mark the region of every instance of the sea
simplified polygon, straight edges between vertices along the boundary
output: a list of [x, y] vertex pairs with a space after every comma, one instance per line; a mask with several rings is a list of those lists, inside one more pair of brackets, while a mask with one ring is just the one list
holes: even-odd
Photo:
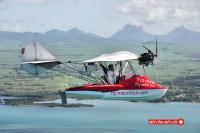
[[[104, 100], [82, 100], [68, 99], [68, 103], [83, 103], [92, 104], [96, 107], [56, 107], [34, 106], [16, 106], [0, 105], [0, 133], [200, 133], [200, 103], [185, 103], [181, 102], [161, 103], [151, 103], [139, 102], [137, 103], [125, 101], [116, 101], [112, 100], [108, 101]], [[147, 122], [151, 119], [178, 119], [180, 118], [184, 119], [184, 125], [151, 125]], [[48, 102], [55, 102], [59, 104], [60, 100], [53, 101], [45, 101]]]

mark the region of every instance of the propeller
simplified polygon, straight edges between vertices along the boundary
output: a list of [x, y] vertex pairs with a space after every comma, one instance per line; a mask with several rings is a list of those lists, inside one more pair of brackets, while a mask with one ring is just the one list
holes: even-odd
[[154, 58], [157, 58], [158, 56], [158, 51], [157, 40], [157, 36], [156, 38], [156, 54], [155, 54], [148, 48], [144, 46], [142, 47], [145, 48], [147, 51], [147, 53], [142, 53], [139, 58], [139, 65], [143, 65], [147, 67], [149, 64], [153, 65]]
[[158, 77], [158, 52], [157, 39], [157, 35], [156, 38], [156, 57], [155, 55], [156, 59], [156, 74]]
[[156, 37], [156, 58], [158, 55], [158, 47], [157, 44], [158, 46], [157, 41], [157, 35]]

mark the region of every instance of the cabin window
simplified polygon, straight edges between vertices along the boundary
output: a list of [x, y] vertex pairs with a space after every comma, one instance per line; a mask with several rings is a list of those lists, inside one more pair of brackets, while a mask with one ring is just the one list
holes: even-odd
[[126, 78], [124, 79], [128, 79], [135, 75], [138, 75], [136, 71], [133, 66], [132, 66], [130, 62], [126, 61], [125, 61], [122, 66], [122, 75]]

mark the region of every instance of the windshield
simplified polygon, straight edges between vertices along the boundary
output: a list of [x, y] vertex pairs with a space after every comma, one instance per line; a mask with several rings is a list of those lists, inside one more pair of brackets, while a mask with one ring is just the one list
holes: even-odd
[[[95, 80], [99, 79], [104, 82], [103, 83], [111, 84], [120, 83], [118, 82], [122, 79], [128, 79], [134, 76], [134, 75], [138, 75], [133, 67], [129, 61], [122, 61], [118, 62], [103, 62], [94, 64], [96, 63], [91, 64], [87, 64], [87, 70], [86, 70], [90, 76], [95, 77]], [[111, 66], [113, 67], [108, 67]]]
[[128, 79], [135, 75], [138, 75], [136, 71], [135, 71], [133, 67], [130, 63], [129, 61], [125, 61], [122, 66], [122, 75], [126, 78], [124, 79]]

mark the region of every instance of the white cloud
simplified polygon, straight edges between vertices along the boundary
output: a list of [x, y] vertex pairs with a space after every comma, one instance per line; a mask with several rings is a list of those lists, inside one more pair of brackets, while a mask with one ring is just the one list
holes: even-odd
[[[0, 19], [0, 31], [5, 31], [20, 32], [35, 32], [39, 30], [37, 29], [43, 29], [41, 28], [46, 26], [39, 21], [37, 20], [33, 20], [17, 19], [13, 20], [9, 19]], [[44, 31], [39, 31], [42, 32]]]
[[5, 0], [0, 0], [0, 8], [2, 8], [6, 7], [6, 5]]
[[15, 0], [16, 2], [24, 4], [37, 4], [35, 5], [41, 4], [45, 4], [49, 2], [60, 2], [64, 1], [65, 2], [69, 4], [77, 4], [78, 2], [78, 0], [61, 0], [63, 1], [60, 0]]
[[64, 0], [65, 2], [73, 4], [78, 4], [80, 2], [77, 0]]
[[1, 7], [4, 3], [4, 0], [0, 0], [0, 5]]
[[48, 2], [48, 0], [16, 0], [16, 2], [26, 4], [44, 4]]
[[131, 23], [138, 25], [146, 26], [151, 26], [159, 28], [167, 28], [162, 26], [168, 26], [168, 29], [174, 27], [181, 26], [179, 25], [184, 25], [193, 29], [197, 29], [200, 30], [200, 0], [128, 0], [121, 5], [117, 7], [117, 10], [124, 15], [126, 20]]

